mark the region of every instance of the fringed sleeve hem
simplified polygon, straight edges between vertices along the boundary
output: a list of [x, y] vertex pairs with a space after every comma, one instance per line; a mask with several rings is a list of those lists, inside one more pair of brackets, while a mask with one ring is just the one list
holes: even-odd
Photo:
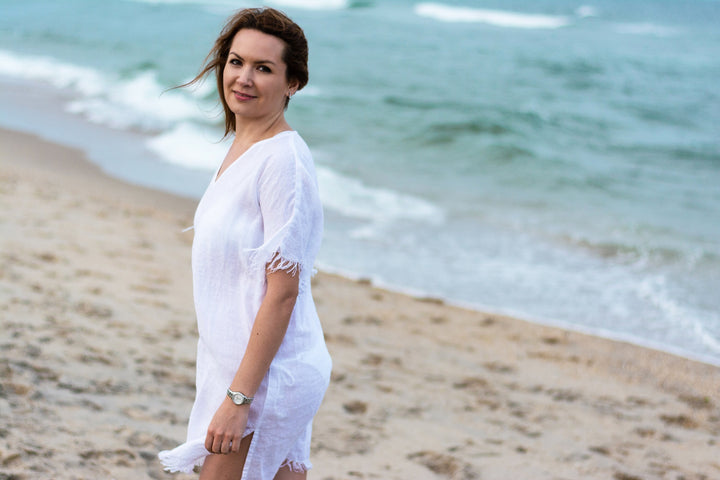
[[322, 224], [322, 213], [317, 196], [317, 186], [315, 178], [305, 166], [299, 164], [298, 155], [280, 155], [270, 160], [260, 174], [258, 181], [258, 201], [262, 217], [263, 235], [262, 244], [254, 248], [244, 249], [249, 268], [254, 273], [285, 271], [293, 275], [300, 273], [303, 277], [312, 274], [313, 270], [312, 260], [307, 260], [307, 251], [316, 252], [318, 245], [312, 244], [315, 240], [311, 234], [316, 227]]

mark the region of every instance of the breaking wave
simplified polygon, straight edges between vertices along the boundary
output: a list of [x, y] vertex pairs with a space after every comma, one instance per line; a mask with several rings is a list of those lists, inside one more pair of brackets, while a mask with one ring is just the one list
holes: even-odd
[[445, 22], [483, 23], [501, 27], [532, 29], [553, 29], [570, 25], [569, 17], [537, 14], [527, 14], [509, 11], [459, 7], [438, 3], [420, 3], [415, 6], [414, 10], [417, 15]]

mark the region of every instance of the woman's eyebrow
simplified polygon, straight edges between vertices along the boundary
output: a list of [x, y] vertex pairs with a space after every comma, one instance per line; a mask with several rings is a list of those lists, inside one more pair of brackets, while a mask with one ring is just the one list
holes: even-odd
[[[276, 65], [276, 63], [270, 60], [258, 60], [254, 63], [259, 64], [269, 64]], [[234, 52], [230, 52], [230, 55], [234, 55], [236, 57], [241, 60], [243, 60], [243, 58], [241, 56]]]

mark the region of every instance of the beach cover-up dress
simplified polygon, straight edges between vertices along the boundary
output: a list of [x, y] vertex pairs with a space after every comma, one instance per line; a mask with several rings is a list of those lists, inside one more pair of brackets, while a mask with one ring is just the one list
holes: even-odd
[[172, 450], [160, 452], [159, 457], [167, 471], [190, 472], [210, 454], [204, 447], [209, 423], [223, 400], [244, 355], [255, 318], [266, 291], [266, 267], [270, 262], [274, 270], [285, 270], [299, 276], [299, 291], [286, 334], [252, 402], [244, 436], [253, 435], [242, 476], [243, 480], [271, 480], [281, 466], [288, 466], [295, 472], [311, 468], [309, 457], [312, 420], [319, 407], [329, 382], [331, 362], [311, 293], [310, 282], [315, 258], [321, 242], [323, 217], [313, 160], [307, 145], [295, 131], [286, 131], [254, 144], [218, 177], [216, 173], [198, 205], [194, 219], [195, 234], [192, 249], [193, 288], [199, 335], [197, 351], [196, 399], [190, 415], [186, 442]]

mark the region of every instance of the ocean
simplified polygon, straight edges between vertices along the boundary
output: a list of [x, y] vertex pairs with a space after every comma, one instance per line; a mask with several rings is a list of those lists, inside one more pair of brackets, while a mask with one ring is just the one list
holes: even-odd
[[[310, 84], [292, 99], [286, 118], [306, 140], [315, 156], [326, 217], [326, 234], [317, 266], [398, 290], [444, 298], [449, 302], [636, 343], [720, 365], [720, 6], [719, 0], [599, 0], [587, 3], [566, 0], [448, 1], [267, 0], [267, 4], [282, 9], [304, 28], [310, 44]], [[260, 4], [222, 0], [22, 0], [0, 0], [0, 124], [82, 149], [107, 172], [129, 181], [198, 198], [227, 150], [213, 79], [194, 89], [170, 89], [194, 77], [225, 19], [235, 9]]]

